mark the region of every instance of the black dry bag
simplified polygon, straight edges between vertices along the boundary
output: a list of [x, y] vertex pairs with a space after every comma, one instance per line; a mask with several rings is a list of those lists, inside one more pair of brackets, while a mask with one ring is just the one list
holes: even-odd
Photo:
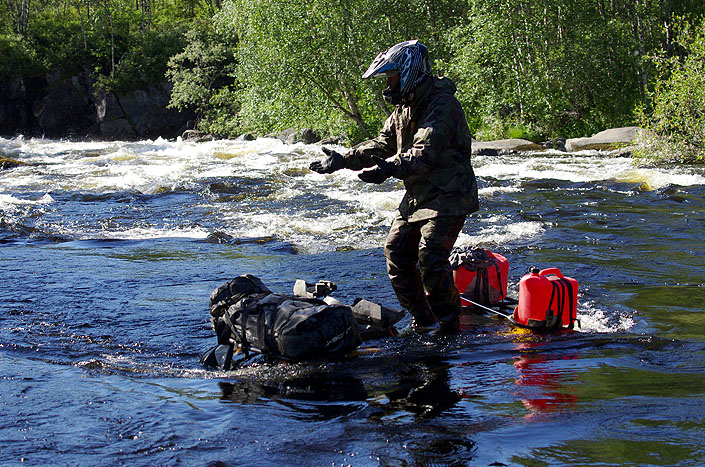
[[329, 357], [346, 353], [356, 348], [361, 342], [358, 327], [350, 307], [345, 305], [330, 305], [316, 298], [307, 298], [271, 293], [259, 279], [250, 274], [238, 277], [214, 290], [211, 296], [211, 324], [218, 337], [218, 344], [238, 344], [244, 353], [253, 351], [281, 359], [291, 361]]

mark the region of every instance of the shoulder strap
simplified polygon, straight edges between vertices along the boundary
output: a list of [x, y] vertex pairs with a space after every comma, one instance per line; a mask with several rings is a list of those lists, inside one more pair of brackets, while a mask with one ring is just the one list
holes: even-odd
[[552, 289], [551, 295], [548, 306], [546, 311], [546, 315], [544, 323], [544, 327], [547, 329], [552, 329], [555, 325], [555, 316], [553, 310], [553, 305], [554, 299], [559, 300], [559, 297], [556, 296], [561, 294], [560, 293], [555, 282], [551, 281]]
[[499, 285], [499, 300], [501, 301], [505, 299], [506, 298], [503, 293], [502, 280], [500, 269], [498, 262], [495, 257], [494, 259], [493, 257], [493, 264], [497, 274], [497, 282]]
[[474, 294], [474, 298], [482, 305], [489, 305], [490, 300], [489, 287], [488, 274], [487, 269], [478, 269], [476, 275]]
[[[552, 281], [552, 292], [548, 307], [545, 325], [547, 329], [558, 329], [563, 327], [562, 317], [565, 307], [567, 301], [569, 317], [569, 328], [572, 329], [577, 318], [577, 310], [575, 310], [573, 305], [574, 291], [571, 282], [564, 278]], [[552, 307], [555, 297], [557, 313], [554, 315]]]
[[574, 300], [574, 293], [577, 291], [574, 291], [572, 285], [568, 279], [563, 278], [559, 280], [564, 284], [567, 291], [567, 297], [569, 309], [569, 328], [572, 329], [577, 318], [577, 310], [573, 308]]

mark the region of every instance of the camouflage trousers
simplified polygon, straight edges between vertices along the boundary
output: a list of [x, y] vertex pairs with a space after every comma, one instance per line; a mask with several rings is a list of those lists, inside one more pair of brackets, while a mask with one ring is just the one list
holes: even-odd
[[409, 222], [399, 215], [393, 222], [384, 248], [388, 274], [401, 306], [409, 310], [413, 317], [423, 321], [430, 311], [439, 322], [448, 323], [457, 319], [461, 310], [461, 304], [459, 294], [454, 283], [452, 269], [449, 262], [449, 254], [464, 224], [465, 216], [438, 217], [416, 222]]

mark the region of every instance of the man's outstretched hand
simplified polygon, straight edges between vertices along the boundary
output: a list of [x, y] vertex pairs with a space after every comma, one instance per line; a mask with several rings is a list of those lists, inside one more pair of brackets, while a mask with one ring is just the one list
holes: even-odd
[[322, 147], [323, 152], [328, 156], [319, 161], [315, 161], [310, 164], [310, 170], [314, 171], [321, 174], [327, 174], [332, 173], [345, 167], [345, 158], [339, 153], [326, 147]]
[[358, 173], [358, 178], [363, 181], [369, 183], [381, 184], [382, 183], [394, 174], [395, 168], [394, 164], [383, 159], [377, 156], [371, 156], [378, 167]]

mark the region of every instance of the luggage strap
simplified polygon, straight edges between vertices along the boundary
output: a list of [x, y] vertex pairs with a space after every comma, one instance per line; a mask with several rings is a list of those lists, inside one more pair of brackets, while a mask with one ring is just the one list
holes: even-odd
[[[551, 296], [546, 314], [545, 325], [546, 329], [554, 329], [562, 327], [562, 318], [566, 300], [568, 301], [569, 311], [569, 329], [573, 328], [576, 317], [577, 310], [574, 310], [573, 305], [574, 301], [573, 299], [574, 293], [572, 285], [568, 279], [560, 278], [551, 282], [552, 286], [552, 291]], [[554, 314], [552, 307], [555, 298], [558, 313]]]
[[497, 275], [497, 282], [499, 285], [499, 300], [501, 301], [507, 298], [503, 295], [501, 274], [498, 261], [483, 248], [476, 247], [468, 252], [464, 252], [460, 257], [462, 262], [461, 266], [470, 271], [475, 271], [477, 279], [475, 283], [474, 296], [479, 303], [486, 305], [490, 304], [488, 269], [493, 266]]
[[247, 339], [247, 324], [249, 309], [253, 302], [244, 303], [242, 307], [238, 310], [240, 314], [240, 324], [239, 329], [232, 321], [230, 315], [227, 311], [223, 314], [223, 319], [230, 329], [233, 337], [236, 337], [240, 344], [241, 349], [246, 359], [249, 356], [250, 344]]

